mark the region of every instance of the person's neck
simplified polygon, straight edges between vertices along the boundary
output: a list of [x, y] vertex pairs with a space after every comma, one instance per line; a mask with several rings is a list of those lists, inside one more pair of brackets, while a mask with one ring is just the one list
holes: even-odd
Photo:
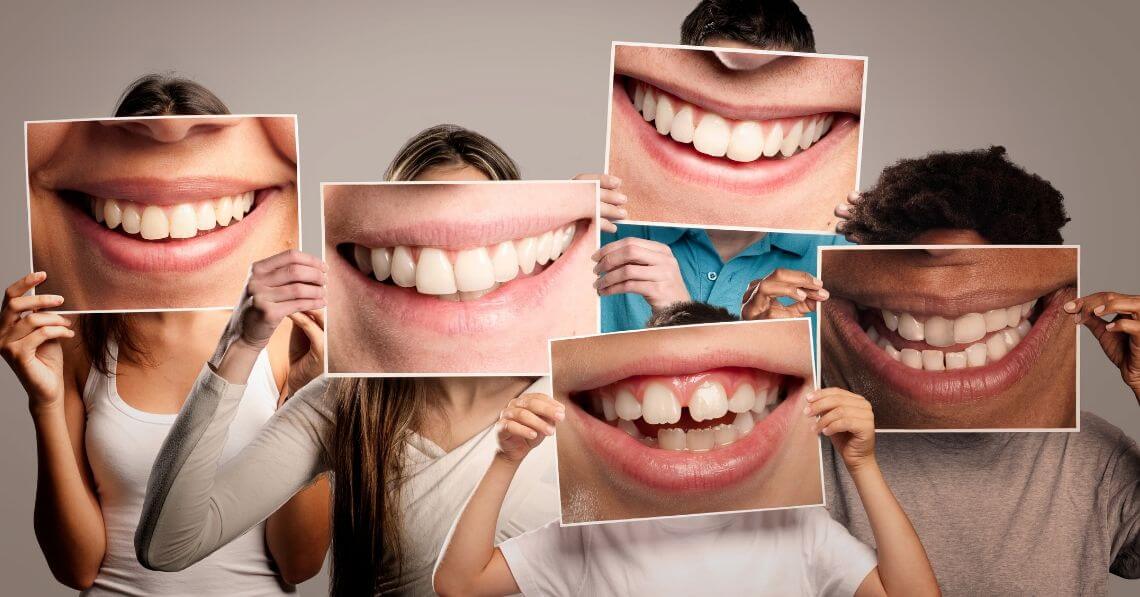
[[760, 231], [744, 231], [708, 229], [706, 233], [722, 261], [727, 262], [749, 247], [762, 239], [767, 233]]
[[474, 411], [482, 410], [482, 406], [489, 402], [497, 404], [497, 409], [501, 409], [506, 400], [519, 394], [533, 382], [530, 378], [516, 377], [447, 377], [438, 379], [439, 389], [445, 409], [453, 416], [463, 417]]
[[230, 313], [221, 311], [177, 311], [175, 312], [146, 312], [126, 315], [132, 319], [131, 333], [137, 334], [141, 344], [151, 350], [160, 350], [164, 347], [176, 344], [186, 345], [192, 344], [202, 337], [216, 341], [229, 318]]

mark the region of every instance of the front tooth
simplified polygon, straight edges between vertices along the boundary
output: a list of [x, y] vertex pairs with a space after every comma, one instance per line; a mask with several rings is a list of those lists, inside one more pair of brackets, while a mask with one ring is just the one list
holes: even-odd
[[215, 209], [212, 202], [205, 201], [198, 204], [196, 211], [196, 226], [198, 230], [205, 231], [214, 229], [217, 225], [217, 221]]
[[762, 128], [759, 123], [748, 121], [738, 123], [733, 127], [727, 151], [727, 157], [735, 161], [748, 162], [758, 159], [762, 154], [765, 145]]
[[191, 238], [197, 234], [197, 216], [193, 208], [190, 204], [181, 204], [174, 207], [171, 211], [169, 217], [169, 237], [178, 239]]
[[959, 352], [951, 352], [945, 353], [945, 366], [947, 370], [961, 369], [967, 367], [968, 361], [967, 353], [964, 351]]
[[694, 115], [694, 109], [688, 105], [684, 105], [676, 113], [671, 124], [670, 136], [676, 141], [683, 143], [688, 143], [692, 142], [695, 130]]
[[690, 416], [697, 422], [723, 417], [728, 411], [728, 401], [726, 391], [722, 385], [714, 381], [704, 381], [692, 394], [688, 407]]
[[1025, 303], [1021, 307], [1021, 318], [1025, 319], [1029, 316], [1037, 302], [1037, 299], [1034, 299]]
[[802, 133], [803, 125], [802, 119], [796, 121], [791, 130], [786, 135], [780, 148], [781, 154], [785, 157], [789, 157], [795, 152], [798, 147]]
[[562, 254], [563, 242], [563, 237], [562, 239], [563, 232], [561, 229], [552, 230], [552, 244], [550, 254], [551, 262], [558, 258]]
[[368, 248], [361, 245], [353, 245], [353, 256], [356, 268], [368, 276], [373, 273], [373, 267], [371, 261], [371, 252]]
[[411, 287], [416, 286], [417, 269], [415, 260], [411, 249], [405, 246], [398, 246], [394, 248], [391, 261], [391, 276], [394, 283], [402, 287]]
[[732, 426], [734, 427], [738, 437], [742, 437], [746, 435], [754, 428], [755, 422], [754, 415], [750, 412], [738, 413], [733, 421]]
[[900, 336], [907, 340], [914, 341], [923, 341], [925, 338], [923, 323], [918, 321], [909, 313], [902, 313], [899, 318], [898, 332]]
[[755, 390], [750, 384], [744, 383], [738, 386], [729, 400], [727, 404], [727, 409], [734, 413], [742, 413], [751, 410], [755, 404], [757, 395]]
[[495, 247], [491, 259], [494, 271], [494, 278], [496, 282], [506, 282], [512, 280], [518, 275], [519, 267], [519, 259], [515, 248], [515, 244], [511, 241], [507, 241], [501, 243]]
[[635, 439], [640, 439], [643, 437], [636, 425], [636, 424], [631, 421], [623, 420], [618, 420], [617, 427]]
[[927, 320], [923, 326], [925, 341], [932, 346], [940, 347], [951, 346], [954, 342], [954, 322], [939, 316], [932, 316]]
[[534, 270], [536, 265], [537, 245], [537, 241], [535, 237], [529, 237], [515, 241], [515, 249], [518, 260], [518, 264], [523, 274], [529, 274]]
[[922, 369], [929, 371], [940, 371], [945, 369], [944, 354], [942, 351], [936, 350], [922, 350]]
[[693, 429], [686, 432], [686, 446], [689, 451], [705, 451], [710, 450], [715, 447], [715, 432], [711, 429]]
[[1006, 318], [1005, 309], [994, 309], [985, 312], [983, 316], [985, 324], [986, 333], [997, 331], [1006, 327]]
[[968, 366], [973, 367], [978, 367], [986, 364], [988, 352], [986, 343], [978, 343], [970, 345], [965, 351]]
[[153, 205], [149, 205], [143, 210], [141, 218], [140, 233], [143, 238], [147, 240], [156, 240], [165, 238], [169, 236], [170, 228], [170, 224], [165, 214], [162, 209]]
[[1016, 329], [1020, 336], [1023, 338], [1027, 336], [1032, 326], [1028, 320], [1024, 320], [1020, 323], [1019, 323]]
[[686, 449], [686, 435], [684, 430], [676, 428], [659, 429], [657, 438], [659, 447], [666, 450], [682, 451]]
[[969, 313], [956, 319], [953, 325], [954, 331], [954, 342], [960, 344], [971, 343], [982, 339], [986, 333], [986, 324], [984, 316], [979, 313]]
[[416, 268], [415, 284], [418, 292], [423, 294], [442, 295], [453, 294], [457, 292], [455, 273], [446, 253], [442, 250], [437, 248], [422, 248]]
[[651, 121], [655, 118], [656, 112], [656, 99], [652, 90], [647, 89], [645, 95], [642, 107], [642, 116], [645, 121]]
[[1006, 317], [1006, 327], [1015, 327], [1020, 323], [1022, 306], [1020, 305], [1015, 305], [1005, 309]]
[[635, 91], [633, 100], [633, 104], [636, 110], [640, 111], [643, 105], [645, 93], [645, 85], [642, 83], [637, 83], [635, 87]]
[[731, 425], [722, 424], [717, 426], [713, 429], [715, 442], [716, 446], [722, 446], [730, 444], [736, 441], [737, 437], [737, 430]]
[[371, 250], [369, 256], [370, 267], [376, 280], [383, 281], [391, 274], [392, 255], [391, 250], [387, 248], [377, 248]]
[[989, 337], [985, 344], [987, 348], [987, 355], [990, 361], [998, 361], [1008, 353], [1009, 347], [1002, 335], [1000, 332]]
[[799, 148], [805, 150], [810, 147], [816, 138], [816, 120], [813, 118], [809, 118], [801, 136]]
[[680, 421], [681, 411], [681, 406], [677, 399], [667, 386], [655, 382], [647, 385], [644, 391], [642, 405], [642, 416], [648, 424], [672, 424]]
[[105, 224], [108, 228], [113, 229], [117, 227], [122, 221], [122, 210], [118, 202], [112, 199], [109, 199], [102, 202], [102, 216]]
[[546, 232], [539, 236], [536, 245], [536, 260], [539, 265], [544, 265], [550, 261], [551, 257], [551, 251], [553, 244], [553, 236], [551, 232]]
[[765, 141], [763, 153], [764, 157], [773, 157], [779, 152], [783, 141], [783, 131], [782, 124], [777, 123], [769, 130]]
[[615, 399], [605, 395], [601, 400], [603, 415], [607, 421], [613, 421], [619, 418], [616, 411]]
[[485, 290], [495, 286], [494, 270], [490, 255], [486, 248], [480, 247], [479, 248], [460, 251], [457, 255], [454, 270], [455, 287], [462, 292], [472, 292]]
[[693, 146], [699, 152], [716, 157], [721, 157], [725, 155], [727, 150], [731, 133], [727, 121], [718, 115], [707, 112], [702, 118], [694, 133]]
[[921, 353], [917, 350], [909, 348], [905, 348], [900, 351], [900, 358], [902, 363], [907, 366], [916, 369], [922, 369], [923, 363], [923, 358]]
[[140, 212], [136, 206], [132, 204], [127, 204], [122, 210], [122, 227], [123, 231], [129, 234], [138, 234], [141, 230], [141, 216]]
[[642, 417], [642, 405], [637, 400], [633, 393], [628, 390], [624, 389], [617, 393], [614, 403], [614, 411], [619, 418], [626, 420], [634, 420]]
[[216, 214], [217, 223], [222, 226], [228, 226], [233, 217], [233, 202], [231, 197], [226, 196], [216, 200], [214, 205]]
[[883, 309], [881, 311], [882, 317], [887, 328], [891, 331], [897, 331], [899, 324], [899, 316], [890, 311]]
[[656, 129], [660, 134], [665, 135], [669, 134], [672, 122], [675, 114], [673, 104], [668, 96], [662, 95], [657, 102], [655, 118], [655, 123]]

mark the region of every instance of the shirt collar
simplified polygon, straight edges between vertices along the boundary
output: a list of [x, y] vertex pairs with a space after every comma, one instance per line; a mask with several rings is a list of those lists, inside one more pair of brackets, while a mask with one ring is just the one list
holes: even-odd
[[[751, 245], [741, 252], [737, 257], [762, 255], [770, 252], [774, 248], [801, 257], [814, 248], [815, 242], [812, 235], [773, 233], [768, 233], [759, 241]], [[655, 226], [648, 229], [648, 239], [672, 246], [687, 236], [690, 240], [712, 247], [711, 242], [704, 230], [696, 228], [680, 228]]]

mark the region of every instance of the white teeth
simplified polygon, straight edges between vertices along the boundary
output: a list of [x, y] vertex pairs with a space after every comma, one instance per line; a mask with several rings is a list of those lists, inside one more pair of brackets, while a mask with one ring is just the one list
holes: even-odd
[[901, 361], [901, 353], [892, 345], [888, 343], [888, 345], [884, 347], [884, 349], [890, 357], [897, 361]]
[[693, 429], [686, 432], [686, 446], [689, 451], [704, 451], [711, 450], [715, 445], [715, 432], [711, 429]]
[[1018, 325], [1016, 329], [1022, 338], [1027, 336], [1032, 326], [1028, 320], [1024, 320]]
[[967, 353], [964, 351], [959, 352], [951, 352], [945, 353], [945, 365], [947, 370], [961, 369], [967, 367], [968, 363]]
[[519, 267], [519, 259], [515, 248], [515, 244], [511, 241], [506, 241], [496, 246], [491, 257], [494, 271], [494, 278], [496, 282], [506, 282], [512, 280], [518, 275]]
[[979, 343], [970, 345], [965, 351], [967, 358], [967, 366], [974, 367], [984, 366], [987, 361], [988, 352], [986, 343]]
[[642, 417], [642, 406], [631, 392], [627, 390], [620, 390], [614, 401], [614, 411], [619, 418], [626, 420], [634, 420]]
[[704, 381], [691, 395], [688, 407], [691, 418], [697, 422], [723, 417], [728, 412], [728, 399], [724, 387], [719, 383], [712, 381]]
[[648, 424], [672, 424], [678, 422], [681, 416], [681, 406], [677, 399], [668, 387], [659, 383], [651, 382], [646, 387], [643, 394], [642, 409], [642, 416]]
[[632, 437], [636, 439], [641, 439], [643, 436], [640, 431], [633, 422], [625, 420], [619, 420], [617, 424], [618, 428], [625, 432]]
[[731, 425], [720, 424], [713, 429], [716, 447], [723, 446], [733, 443], [739, 437], [735, 427]]
[[657, 438], [659, 447], [666, 450], [682, 451], [686, 449], [686, 434], [684, 430], [676, 428], [659, 429]]
[[803, 120], [798, 120], [787, 134], [780, 148], [780, 153], [785, 157], [791, 156], [798, 148], [800, 141], [803, 128]]
[[198, 231], [197, 226], [197, 216], [192, 206], [188, 204], [181, 204], [172, 209], [169, 216], [169, 237], [179, 239], [190, 238], [196, 235]]
[[903, 338], [910, 341], [922, 341], [925, 339], [924, 330], [924, 325], [908, 313], [904, 313], [899, 316], [898, 334]]
[[91, 202], [91, 207], [96, 221], [101, 223], [104, 222], [104, 200], [99, 198], [93, 198]]
[[1016, 305], [1006, 308], [1006, 327], [1015, 327], [1020, 323], [1022, 306], [1020, 305]]
[[899, 321], [899, 316], [887, 310], [881, 310], [882, 317], [887, 328], [891, 331], [895, 331], [898, 329]]
[[743, 436], [748, 434], [753, 429], [755, 422], [753, 414], [749, 412], [738, 413], [732, 424], [739, 436]]
[[806, 149], [817, 139], [816, 134], [816, 118], [811, 118], [807, 120], [802, 133], [799, 145], [800, 149]]
[[922, 359], [922, 354], [917, 350], [909, 348], [905, 348], [900, 351], [900, 359], [903, 364], [914, 369], [922, 369], [923, 362]]
[[143, 210], [141, 218], [140, 234], [144, 240], [157, 240], [169, 237], [169, 222], [165, 214], [162, 209], [156, 206], [150, 205]]
[[1022, 305], [1021, 316], [1023, 319], [1028, 317], [1037, 303], [1037, 298], [1027, 302]]
[[411, 287], [416, 286], [416, 263], [412, 252], [408, 247], [398, 246], [393, 250], [391, 266], [391, 277], [394, 283], [402, 287]]
[[520, 269], [524, 274], [528, 274], [532, 273], [536, 265], [537, 247], [537, 239], [534, 237], [529, 237], [515, 241], [518, 260]]
[[640, 111], [643, 105], [645, 93], [645, 85], [641, 83], [637, 83], [635, 87], [635, 92], [633, 102], [633, 104], [636, 110]]
[[876, 328], [873, 326], [867, 329], [866, 333], [872, 342], [877, 342], [880, 338], [879, 333]]
[[997, 335], [1001, 336], [1006, 345], [1008, 350], [1010, 351], [1019, 344], [1021, 340], [1021, 336], [1015, 327], [1014, 329], [1005, 329]]
[[457, 254], [454, 267], [455, 285], [458, 291], [467, 292], [486, 290], [493, 287], [496, 283], [494, 268], [488, 251], [484, 248], [480, 248], [461, 251]]
[[985, 343], [987, 350], [987, 355], [990, 361], [998, 361], [1008, 353], [1009, 347], [1001, 333], [990, 336]]
[[371, 251], [366, 247], [358, 245], [354, 245], [353, 252], [354, 261], [358, 269], [363, 273], [370, 276], [373, 272], [372, 259]]
[[761, 157], [764, 146], [764, 140], [762, 128], [757, 122], [742, 122], [733, 127], [727, 151], [727, 157], [736, 161], [746, 162], [753, 161]]
[[763, 152], [763, 157], [774, 157], [780, 150], [783, 140], [783, 128], [781, 123], [776, 123], [775, 125], [768, 128], [768, 133], [765, 142]]
[[615, 399], [607, 396], [601, 399], [602, 410], [604, 416], [607, 421], [613, 421], [619, 418], [616, 411]]
[[391, 274], [392, 254], [391, 250], [387, 248], [378, 248], [369, 251], [369, 265], [374, 277], [378, 280], [384, 280]]
[[234, 208], [232, 199], [228, 196], [217, 199], [215, 203], [216, 220], [219, 225], [225, 226], [229, 224], [233, 218], [233, 214]]
[[694, 114], [694, 109], [690, 106], [686, 105], [676, 112], [671, 125], [670, 136], [676, 141], [683, 143], [692, 143], [695, 131]]
[[983, 314], [985, 325], [986, 333], [997, 331], [1004, 328], [1006, 324], [1005, 308], [1000, 309], [995, 309], [987, 311]]
[[936, 347], [944, 347], [954, 344], [954, 322], [950, 320], [937, 316], [931, 316], [923, 325], [923, 333], [925, 337], [925, 342]]
[[423, 294], [444, 295], [453, 294], [458, 291], [454, 269], [445, 252], [441, 248], [421, 248], [418, 261], [416, 263], [416, 288], [418, 292]]
[[196, 209], [196, 226], [198, 230], [203, 231], [211, 230], [218, 226], [216, 211], [211, 201], [207, 201], [199, 203]]
[[553, 246], [553, 236], [551, 232], [547, 232], [539, 236], [536, 245], [536, 260], [539, 265], [544, 265], [550, 261], [551, 257], [551, 250]]
[[672, 122], [675, 114], [672, 102], [667, 96], [661, 96], [657, 103], [655, 118], [655, 124], [657, 132], [664, 135], [669, 134]]
[[756, 391], [750, 384], [742, 383], [736, 389], [727, 404], [727, 409], [734, 413], [743, 413], [749, 411], [754, 407], [757, 397]]
[[106, 200], [103, 204], [102, 214], [104, 222], [109, 229], [115, 229], [122, 221], [122, 210], [119, 205], [115, 200]]
[[944, 352], [937, 350], [923, 350], [921, 354], [922, 364], [922, 369], [929, 371], [940, 371], [945, 369], [944, 356]]
[[130, 204], [122, 208], [122, 227], [123, 231], [129, 234], [138, 234], [141, 230], [141, 211], [134, 204]]
[[698, 125], [694, 135], [693, 146], [699, 152], [716, 157], [723, 157], [727, 151], [731, 132], [727, 121], [718, 115], [706, 113]]
[[559, 229], [552, 232], [552, 243], [550, 251], [550, 259], [553, 260], [560, 256], [563, 250], [563, 231]]
[[647, 91], [641, 109], [644, 120], [648, 122], [653, 120], [656, 114], [656, 99], [651, 91]]
[[984, 337], [986, 333], [986, 323], [983, 315], [978, 313], [969, 313], [956, 319], [953, 326], [954, 330], [954, 343], [962, 344], [974, 342]]

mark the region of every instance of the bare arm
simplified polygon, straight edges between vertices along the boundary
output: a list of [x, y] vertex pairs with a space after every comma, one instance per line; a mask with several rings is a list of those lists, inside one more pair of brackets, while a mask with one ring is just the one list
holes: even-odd
[[878, 466], [874, 453], [874, 419], [870, 404], [862, 397], [838, 388], [828, 388], [809, 395], [808, 416], [820, 416], [814, 424], [817, 431], [830, 437], [853, 479], [870, 523], [877, 545], [878, 565], [859, 586], [856, 595], [862, 597], [881, 595], [940, 595], [940, 589], [924, 548], [911, 523], [888, 486]]
[[468, 501], [445, 545], [433, 577], [433, 589], [443, 597], [454, 595], [495, 596], [515, 594], [520, 590], [501, 551], [494, 546], [495, 527], [505, 496], [523, 458], [546, 437], [554, 433], [554, 425], [565, 416], [563, 407], [548, 396], [537, 394], [527, 394], [511, 401], [501, 415], [498, 426], [499, 450], [484, 476]]

